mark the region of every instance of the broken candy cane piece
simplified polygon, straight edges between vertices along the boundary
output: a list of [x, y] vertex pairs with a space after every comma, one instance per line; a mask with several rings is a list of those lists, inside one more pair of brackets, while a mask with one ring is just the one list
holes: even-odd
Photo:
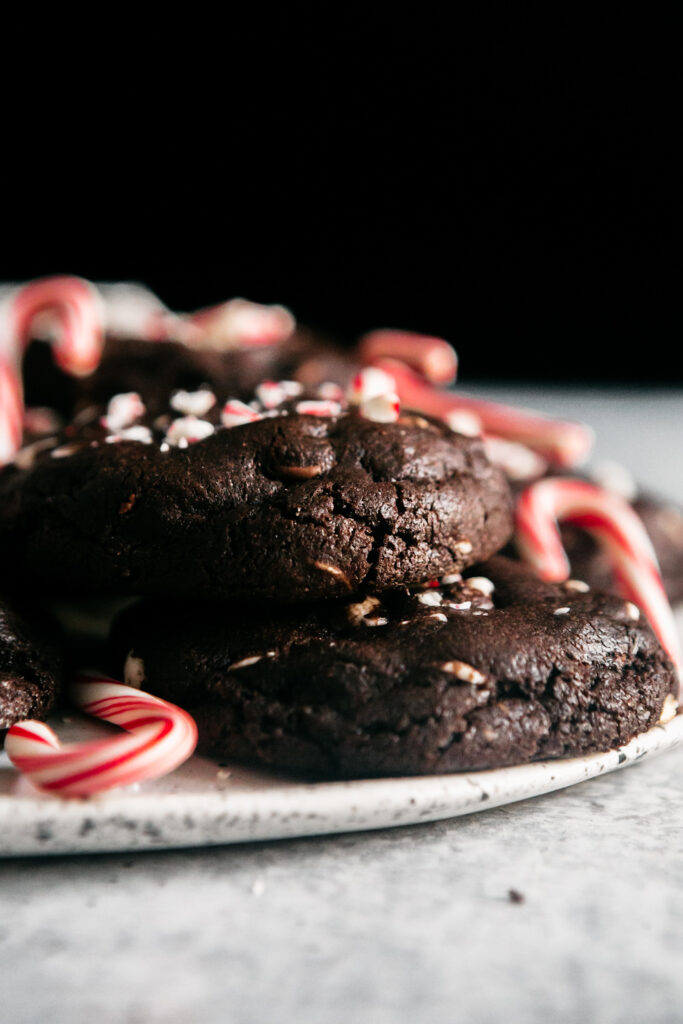
[[395, 393], [386, 393], [369, 399], [361, 403], [359, 407], [359, 413], [362, 418], [382, 423], [396, 422], [399, 418], [400, 412], [400, 403], [398, 397]]
[[98, 365], [103, 345], [104, 310], [102, 301], [95, 287], [85, 280], [75, 277], [52, 277], [30, 282], [19, 289], [11, 302], [7, 329], [15, 347], [21, 353], [30, 340], [38, 322], [49, 327], [56, 361], [65, 372], [79, 376], [90, 374]]
[[191, 716], [176, 706], [151, 695], [106, 678], [84, 677], [70, 689], [70, 695], [77, 707], [85, 713], [122, 727], [126, 732], [122, 735], [62, 746], [54, 732], [43, 722], [27, 721], [14, 724], [6, 736], [5, 748], [12, 763], [39, 789], [64, 797], [84, 797], [109, 789], [160, 777], [169, 773], [191, 756], [197, 744], [197, 728]]
[[224, 427], [229, 428], [260, 420], [262, 416], [248, 405], [241, 401], [236, 399], [230, 399], [223, 407], [221, 414], [221, 421]]
[[198, 339], [201, 344], [222, 349], [275, 345], [286, 340], [294, 331], [296, 323], [291, 311], [280, 305], [264, 305], [239, 298], [235, 298], [219, 305], [195, 312], [184, 318], [198, 333]]

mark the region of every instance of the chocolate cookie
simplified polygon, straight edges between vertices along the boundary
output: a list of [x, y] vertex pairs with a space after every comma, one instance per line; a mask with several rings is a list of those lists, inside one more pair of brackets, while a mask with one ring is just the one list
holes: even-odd
[[44, 719], [53, 708], [62, 683], [63, 673], [62, 653], [54, 630], [50, 624], [18, 612], [0, 599], [0, 736], [14, 723], [23, 719]]
[[113, 631], [113, 649], [128, 681], [180, 704], [195, 716], [204, 749], [222, 756], [321, 777], [354, 777], [452, 772], [581, 754], [617, 747], [656, 723], [676, 682], [673, 666], [635, 607], [615, 597], [540, 581], [526, 566], [498, 556], [471, 571], [468, 578], [448, 577], [439, 585], [278, 612], [235, 610], [223, 606], [147, 601], [124, 612]]
[[380, 591], [405, 583], [414, 583], [460, 569], [497, 551], [510, 536], [512, 525], [509, 489], [503, 475], [489, 464], [480, 441], [457, 434], [441, 423], [406, 413], [396, 422], [371, 422], [331, 398], [306, 399], [290, 381], [261, 388], [252, 406], [230, 401], [223, 408], [207, 391], [176, 395], [169, 416], [152, 420], [134, 396], [116, 396], [105, 416], [72, 426], [66, 438], [41, 441], [0, 472], [0, 554], [17, 582], [54, 591], [115, 592], [239, 600], [266, 598], [283, 602], [341, 596], [365, 587]]
[[324, 337], [301, 326], [285, 341], [278, 344], [220, 351], [214, 348], [191, 347], [174, 341], [150, 341], [109, 337], [106, 342], [98, 369], [88, 377], [78, 378], [65, 374], [55, 363], [51, 348], [47, 343], [35, 342], [28, 349], [24, 363], [25, 396], [27, 406], [53, 408], [68, 421], [88, 406], [105, 404], [116, 393], [138, 392], [152, 417], [166, 412], [172, 394], [178, 390], [193, 391], [205, 386], [218, 393], [248, 398], [263, 379], [293, 379], [308, 387], [316, 387], [325, 381], [332, 380], [345, 386], [356, 368], [350, 354]]

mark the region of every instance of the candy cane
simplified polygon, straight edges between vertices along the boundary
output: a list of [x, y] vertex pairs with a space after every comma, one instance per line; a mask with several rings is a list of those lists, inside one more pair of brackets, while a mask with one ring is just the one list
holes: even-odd
[[471, 397], [454, 391], [438, 390], [397, 360], [379, 359], [375, 364], [393, 377], [396, 391], [402, 403], [406, 406], [446, 420], [454, 411], [466, 411], [477, 417], [486, 433], [523, 444], [542, 455], [555, 465], [566, 467], [578, 464], [589, 454], [593, 441], [593, 432], [583, 424], [547, 418], [537, 413]]
[[0, 355], [0, 466], [4, 465], [12, 460], [21, 446], [23, 427], [23, 398], [21, 382], [18, 368], [14, 362]]
[[221, 349], [268, 346], [285, 341], [295, 330], [295, 319], [289, 310], [280, 305], [265, 305], [238, 298], [188, 315], [183, 319], [198, 333], [187, 341], [204, 345], [208, 344]]
[[10, 306], [9, 317], [9, 334], [15, 347], [15, 354], [18, 360], [31, 338], [38, 317], [46, 319], [50, 326], [57, 328], [53, 342], [55, 358], [59, 366], [68, 373], [79, 376], [90, 374], [98, 364], [103, 344], [104, 309], [97, 290], [88, 282], [76, 277], [51, 277], [29, 283], [18, 290]]
[[145, 286], [134, 282], [98, 283], [98, 290], [103, 302], [106, 335], [121, 339], [158, 341], [170, 339], [184, 341], [188, 338], [195, 341], [200, 332], [168, 308], [157, 295]]
[[675, 620], [664, 590], [654, 549], [642, 523], [629, 504], [617, 495], [587, 482], [566, 478], [550, 478], [533, 484], [523, 492], [518, 502], [516, 516], [516, 542], [521, 555], [545, 580], [562, 581], [568, 579], [570, 568], [558, 528], [558, 521], [570, 523], [591, 534], [608, 555], [624, 596], [642, 609], [665, 650], [671, 658], [681, 679], [681, 657]]
[[379, 329], [364, 335], [358, 343], [357, 354], [362, 363], [372, 363], [381, 358], [395, 358], [410, 366], [431, 382], [448, 384], [454, 382], [457, 374], [458, 364], [457, 354], [451, 345], [443, 339], [399, 330]]
[[127, 733], [110, 738], [61, 746], [56, 735], [45, 723], [34, 721], [19, 722], [10, 728], [5, 741], [5, 748], [12, 763], [39, 789], [65, 797], [87, 796], [109, 789], [164, 776], [191, 756], [197, 744], [197, 727], [188, 713], [170, 703], [107, 678], [84, 677], [70, 689], [70, 697], [79, 709], [88, 714], [124, 728]]

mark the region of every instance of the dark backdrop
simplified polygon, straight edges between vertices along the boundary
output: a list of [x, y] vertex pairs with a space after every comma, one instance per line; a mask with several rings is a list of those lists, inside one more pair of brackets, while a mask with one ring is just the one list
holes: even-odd
[[332, 33], [301, 28], [294, 42], [278, 30], [223, 36], [192, 72], [173, 50], [151, 75], [146, 49], [121, 51], [114, 63], [79, 65], [74, 85], [44, 74], [29, 99], [30, 129], [25, 142], [26, 103], [11, 107], [8, 154], [3, 169], [6, 202], [1, 278], [22, 279], [59, 270], [97, 279], [139, 278], [176, 308], [190, 309], [237, 294], [289, 304], [301, 319], [351, 336], [375, 325], [403, 326], [444, 335], [457, 344], [464, 376], [475, 377], [679, 382], [683, 377], [675, 241], [679, 186], [671, 63], [657, 41], [625, 46], [615, 40], [608, 22], [599, 43], [559, 49], [556, 28], [537, 41], [526, 15], [498, 17], [496, 41], [485, 31], [455, 35], [434, 23], [428, 41], [408, 27], [337, 25]]

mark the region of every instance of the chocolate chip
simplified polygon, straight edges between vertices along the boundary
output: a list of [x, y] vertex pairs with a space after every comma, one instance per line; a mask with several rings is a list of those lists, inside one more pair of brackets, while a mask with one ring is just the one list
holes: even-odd
[[319, 475], [322, 471], [322, 467], [318, 465], [311, 465], [309, 466], [276, 466], [275, 470], [279, 476], [287, 478], [304, 480], [311, 479]]

